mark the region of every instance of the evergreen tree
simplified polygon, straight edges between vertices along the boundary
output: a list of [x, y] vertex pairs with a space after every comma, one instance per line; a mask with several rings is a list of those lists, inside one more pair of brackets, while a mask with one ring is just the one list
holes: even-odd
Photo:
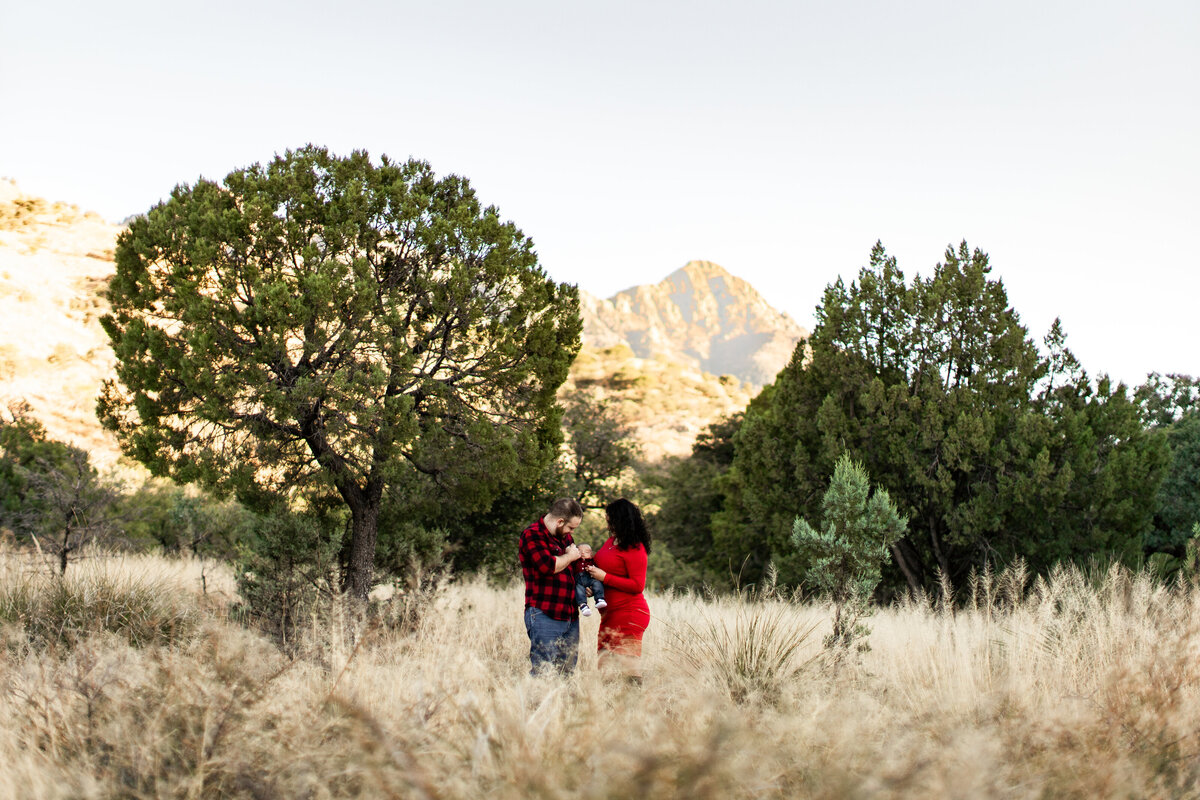
[[1165, 434], [1170, 452], [1168, 469], [1158, 494], [1154, 528], [1146, 542], [1147, 554], [1161, 552], [1178, 559], [1186, 558], [1185, 548], [1192, 537], [1192, 527], [1200, 521], [1200, 379], [1189, 375], [1152, 373], [1136, 393], [1145, 423]]
[[89, 544], [113, 534], [117, 528], [117, 508], [120, 495], [118, 487], [100, 475], [83, 449], [49, 438], [41, 424], [30, 415], [27, 405], [10, 409], [9, 419], [0, 417], [0, 524], [11, 529], [20, 537], [32, 542], [39, 551], [52, 558], [60, 574], [64, 574], [73, 555]]
[[713, 537], [712, 518], [722, 507], [722, 493], [720, 482], [733, 460], [732, 438], [741, 423], [742, 414], [738, 413], [709, 424], [698, 436], [688, 458], [668, 459], [653, 479], [661, 496], [660, 508], [653, 516], [655, 535], [655, 578], [662, 583], [680, 587], [724, 587], [735, 581], [739, 564], [724, 562], [724, 550], [716, 548]]
[[158, 474], [236, 495], [257, 508], [283, 498], [337, 496], [350, 513], [350, 531], [343, 548], [344, 589], [364, 599], [371, 585], [380, 512], [387, 498], [405, 508], [431, 502], [464, 510], [486, 508], [503, 487], [540, 473], [555, 454], [559, 416], [554, 397], [579, 346], [578, 290], [545, 277], [529, 239], [491, 207], [483, 208], [466, 180], [454, 176], [438, 179], [423, 161], [372, 163], [364, 151], [342, 158], [311, 146], [229, 174], [221, 184], [206, 180], [177, 187], [169, 200], [133, 220], [116, 245], [117, 270], [108, 292], [113, 311], [102, 320], [117, 358], [117, 379], [106, 384], [97, 412], [105, 426], [116, 433], [125, 451]]
[[794, 516], [814, 517], [823, 495], [821, 480], [844, 452], [861, 462], [909, 519], [908, 533], [893, 546], [894, 561], [911, 589], [931, 589], [939, 572], [955, 583], [964, 580], [971, 567], [1022, 555], [1036, 567], [1105, 550], [1124, 558], [1136, 552], [1149, 528], [1153, 505], [1143, 500], [1156, 492], [1166, 460], [1163, 441], [1140, 426], [1137, 407], [1124, 388], [1103, 378], [1093, 385], [1065, 346], [1065, 336], [1057, 322], [1046, 341], [1051, 353], [1043, 358], [1010, 306], [1002, 282], [992, 279], [987, 255], [964, 244], [949, 249], [930, 277], [908, 281], [879, 243], [872, 251], [870, 263], [849, 286], [840, 279], [826, 289], [811, 338], [800, 346], [771, 388], [753, 401], [734, 440], [737, 456], [725, 480], [726, 504], [714, 521], [714, 538], [743, 552], [752, 565], [774, 560], [784, 581], [800, 581], [807, 566], [786, 543]]
[[905, 531], [906, 521], [897, 511], [886, 491], [880, 490], [870, 493], [869, 478], [862, 466], [843, 454], [837, 461], [829, 486], [822, 499], [823, 528], [815, 528], [799, 516], [794, 520], [791, 542], [802, 554], [808, 566], [806, 580], [832, 602], [834, 607], [833, 631], [826, 640], [826, 646], [847, 649], [856, 642], [862, 648], [869, 630], [859, 621], [870, 614], [870, 601], [881, 578], [881, 565], [890, 561], [892, 547]]
[[603, 508], [610, 502], [629, 492], [623, 490], [642, 451], [633, 438], [633, 429], [610, 400], [597, 397], [584, 390], [573, 390], [564, 399], [563, 423], [566, 441], [547, 481], [556, 487], [556, 495], [576, 498], [585, 510]]
[[1182, 556], [1186, 543], [1192, 536], [1193, 526], [1200, 522], [1200, 410], [1192, 410], [1165, 429], [1170, 451], [1170, 465], [1159, 491], [1154, 531], [1147, 543], [1147, 550], [1160, 550]]

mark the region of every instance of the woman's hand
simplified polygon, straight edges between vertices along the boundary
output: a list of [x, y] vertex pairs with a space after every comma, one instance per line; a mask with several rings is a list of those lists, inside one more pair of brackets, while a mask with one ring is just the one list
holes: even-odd
[[593, 578], [603, 581], [607, 574], [605, 571], [594, 565], [591, 565], [585, 568]]

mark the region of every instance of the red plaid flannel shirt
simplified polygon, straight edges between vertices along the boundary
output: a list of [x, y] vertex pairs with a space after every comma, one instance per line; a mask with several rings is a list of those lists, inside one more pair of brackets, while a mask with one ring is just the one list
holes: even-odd
[[559, 620], [570, 620], [578, 617], [578, 609], [575, 604], [575, 569], [578, 562], [573, 563], [559, 573], [554, 573], [555, 557], [563, 554], [573, 540], [570, 535], [556, 536], [547, 529], [541, 517], [536, 522], [527, 527], [521, 535], [518, 553], [526, 588], [525, 606], [539, 609], [551, 618]]

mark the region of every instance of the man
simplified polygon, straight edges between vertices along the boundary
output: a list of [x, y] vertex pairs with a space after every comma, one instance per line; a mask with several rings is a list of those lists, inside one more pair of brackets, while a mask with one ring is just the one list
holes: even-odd
[[524, 619], [530, 642], [531, 675], [551, 667], [563, 673], [572, 672], [577, 664], [579, 637], [579, 614], [575, 599], [575, 580], [573, 564], [582, 556], [571, 536], [582, 520], [582, 508], [575, 499], [563, 498], [555, 501], [545, 515], [525, 529], [520, 538], [518, 553], [525, 584], [525, 604]]

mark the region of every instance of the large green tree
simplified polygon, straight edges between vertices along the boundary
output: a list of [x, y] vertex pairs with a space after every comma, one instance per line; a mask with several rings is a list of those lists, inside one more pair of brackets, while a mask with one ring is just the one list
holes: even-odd
[[775, 559], [785, 580], [800, 580], [807, 566], [786, 543], [795, 516], [814, 517], [837, 458], [845, 452], [862, 463], [910, 520], [908, 534], [893, 546], [894, 561], [911, 588], [932, 588], [938, 572], [959, 583], [971, 567], [1021, 556], [1038, 566], [1099, 551], [1134, 558], [1151, 523], [1154, 496], [1167, 459], [1161, 435], [1148, 434], [1126, 389], [1103, 378], [1093, 384], [1066, 348], [1060, 324], [1051, 329], [1044, 356], [1021, 324], [1001, 282], [992, 278], [987, 255], [964, 244], [948, 251], [930, 275], [908, 282], [892, 257], [877, 243], [869, 263], [848, 286], [840, 279], [826, 289], [811, 338], [800, 346], [772, 387], [753, 402], [735, 439], [736, 457], [725, 480], [726, 504], [714, 519], [714, 539], [727, 550], [738, 546], [752, 565]]
[[1200, 522], [1200, 379], [1189, 375], [1151, 373], [1145, 384], [1138, 388], [1137, 395], [1147, 424], [1165, 433], [1170, 451], [1170, 465], [1159, 491], [1154, 528], [1146, 543], [1148, 552], [1167, 552], [1179, 559], [1185, 556], [1187, 543], [1194, 535], [1194, 526]]
[[310, 146], [229, 174], [221, 183], [203, 179], [176, 188], [169, 199], [133, 220], [116, 244], [117, 271], [108, 291], [113, 310], [102, 321], [118, 359], [116, 380], [106, 383], [97, 411], [104, 425], [118, 434], [124, 450], [158, 474], [228, 492], [260, 507], [277, 498], [337, 493], [352, 518], [344, 552], [344, 589], [365, 598], [371, 584], [379, 517], [385, 498], [402, 506], [435, 498], [456, 512], [485, 507], [503, 487], [541, 472], [556, 452], [559, 416], [554, 397], [578, 348], [581, 328], [576, 288], [547, 279], [529, 239], [493, 207], [483, 207], [465, 179], [436, 176], [424, 161], [373, 163], [364, 151], [342, 158]]

